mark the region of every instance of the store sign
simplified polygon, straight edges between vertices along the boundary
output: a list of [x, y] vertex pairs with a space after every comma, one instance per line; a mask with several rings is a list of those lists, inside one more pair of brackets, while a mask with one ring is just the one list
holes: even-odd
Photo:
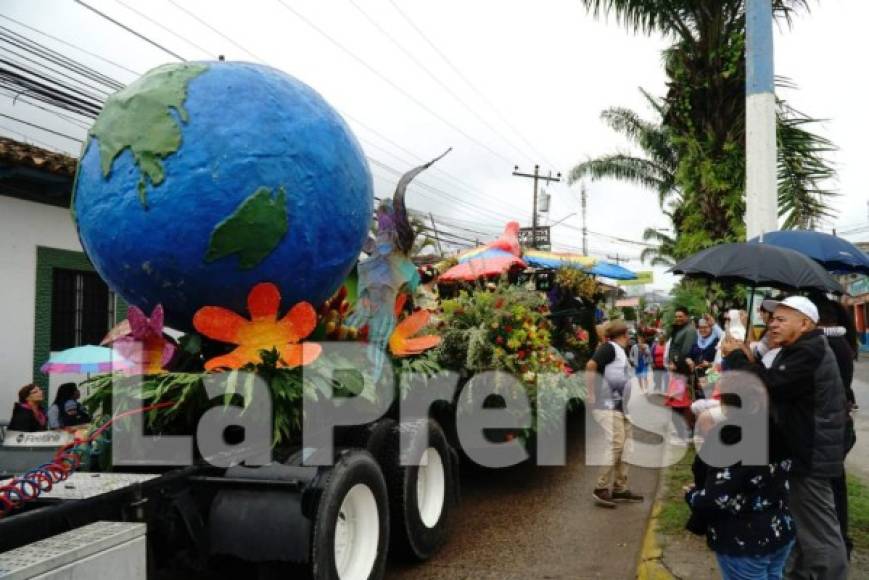
[[3, 443], [4, 447], [42, 447], [44, 446], [53, 448], [73, 442], [74, 438], [72, 434], [68, 432], [59, 430], [53, 430], [37, 432], [24, 432], [11, 430], [7, 430]]
[[617, 283], [621, 286], [633, 286], [651, 284], [654, 282], [654, 271], [639, 271], [635, 272], [638, 278], [631, 280], [626, 280], [620, 281]]
[[[524, 246], [532, 246], [538, 248], [548, 247], [551, 245], [550, 238], [550, 230], [549, 226], [538, 226], [535, 232], [533, 228], [520, 228], [518, 236], [520, 244]], [[533, 233], [533, 237], [534, 243], [532, 243], [532, 231]]]
[[848, 285], [848, 292], [851, 296], [855, 297], [859, 296], [863, 294], [869, 294], [869, 277], [865, 276], [862, 276], [856, 280]]

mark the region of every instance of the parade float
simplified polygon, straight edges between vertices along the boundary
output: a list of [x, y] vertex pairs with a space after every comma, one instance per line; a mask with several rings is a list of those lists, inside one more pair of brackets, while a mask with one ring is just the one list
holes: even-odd
[[[220, 62], [165, 64], [110, 97], [92, 129], [79, 162], [71, 209], [84, 249], [98, 273], [129, 306], [127, 317], [102, 342], [113, 349], [117, 372], [93, 376], [87, 383], [94, 424], [57, 452], [51, 461], [0, 484], [0, 550], [13, 548], [101, 519], [145, 522], [148, 526], [150, 575], [233, 576], [257, 566], [291, 565], [310, 578], [351, 580], [383, 577], [387, 553], [419, 561], [429, 558], [447, 540], [449, 515], [459, 497], [455, 399], [432, 406], [429, 418], [402, 423], [394, 403], [376, 420], [335, 430], [336, 458], [328, 465], [307, 465], [312, 449], [303, 446], [304, 401], [339, 396], [374, 401], [378, 394], [351, 373], [338, 375], [326, 343], [363, 344], [365, 375], [376, 385], [386, 380], [407, 397], [405, 374], [416, 376], [415, 389], [445, 369], [460, 374], [459, 392], [473, 388], [473, 375], [495, 369], [519, 378], [486, 404], [521, 396], [536, 404], [542, 395], [561, 401], [577, 396], [575, 385], [563, 381], [570, 369], [551, 343], [550, 301], [545, 294], [503, 282], [481, 292], [460, 292], [434, 312], [418, 307], [421, 279], [409, 255], [416, 237], [403, 202], [409, 182], [441, 157], [405, 173], [392, 196], [375, 208], [371, 175], [361, 148], [345, 122], [313, 89], [284, 73], [261, 65]], [[194, 446], [190, 464], [118, 461], [116, 433], [139, 430], [148, 441], [195, 435], [202, 416], [215, 413], [227, 421], [222, 440], [234, 451], [230, 459]], [[59, 489], [77, 485], [85, 468], [118, 476], [87, 500], [67, 501]], [[551, 420], [538, 412], [528, 427], [500, 434], [502, 440], [526, 440]], [[269, 436], [269, 449], [245, 449], [246, 436], [263, 426]], [[248, 422], [260, 396], [270, 398], [272, 413]], [[407, 449], [398, 448], [402, 432], [412, 441]], [[223, 388], [217, 395], [207, 387], [217, 379]], [[506, 252], [519, 250], [511, 237]], [[267, 453], [270, 462], [251, 462]], [[588, 341], [578, 329], [573, 339]]]

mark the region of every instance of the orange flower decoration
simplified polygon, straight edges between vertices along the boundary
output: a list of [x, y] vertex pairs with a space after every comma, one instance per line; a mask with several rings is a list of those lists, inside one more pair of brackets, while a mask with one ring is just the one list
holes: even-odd
[[215, 306], [207, 306], [197, 310], [192, 323], [198, 332], [213, 339], [238, 345], [236, 349], [226, 355], [213, 358], [205, 363], [206, 370], [221, 368], [238, 369], [249, 363], [261, 363], [260, 351], [276, 348], [280, 352], [280, 366], [293, 367], [310, 364], [321, 354], [321, 346], [314, 343], [300, 343], [316, 328], [317, 316], [313, 307], [307, 302], [298, 303], [280, 320], [277, 316], [281, 299], [279, 289], [273, 283], [260, 283], [253, 287], [248, 296], [249, 320], [228, 309]]
[[[428, 324], [431, 314], [428, 310], [421, 309], [413, 313], [400, 322], [396, 327], [389, 339], [389, 347], [392, 354], [398, 357], [404, 357], [416, 355], [436, 346], [441, 342], [441, 337], [433, 335], [411, 338]], [[407, 295], [403, 294], [398, 296], [395, 306], [395, 312], [397, 317], [403, 309], [407, 299]]]

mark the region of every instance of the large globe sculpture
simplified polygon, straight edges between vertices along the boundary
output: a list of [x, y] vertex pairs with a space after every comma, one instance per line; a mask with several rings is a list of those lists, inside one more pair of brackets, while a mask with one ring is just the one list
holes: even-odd
[[194, 313], [204, 305], [217, 305], [245, 313], [247, 293], [258, 282], [273, 282], [280, 288], [284, 310], [303, 300], [318, 305], [335, 292], [356, 262], [372, 221], [373, 181], [361, 148], [344, 121], [318, 93], [295, 78], [269, 67], [243, 63], [211, 62], [166, 65], [153, 70], [109, 99], [92, 129], [79, 166], [72, 207], [83, 247], [100, 275], [126, 302], [148, 310], [162, 303], [170, 326], [190, 331]]

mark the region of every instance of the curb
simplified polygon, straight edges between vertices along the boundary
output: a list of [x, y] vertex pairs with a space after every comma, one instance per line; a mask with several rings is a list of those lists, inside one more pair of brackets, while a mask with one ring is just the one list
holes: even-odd
[[643, 539], [637, 569], [636, 580], [674, 580], [675, 576], [667, 569], [663, 562], [663, 549], [658, 542], [657, 523], [659, 514], [661, 510], [661, 497], [665, 492], [665, 475], [668, 469], [664, 468], [659, 472], [657, 491]]

